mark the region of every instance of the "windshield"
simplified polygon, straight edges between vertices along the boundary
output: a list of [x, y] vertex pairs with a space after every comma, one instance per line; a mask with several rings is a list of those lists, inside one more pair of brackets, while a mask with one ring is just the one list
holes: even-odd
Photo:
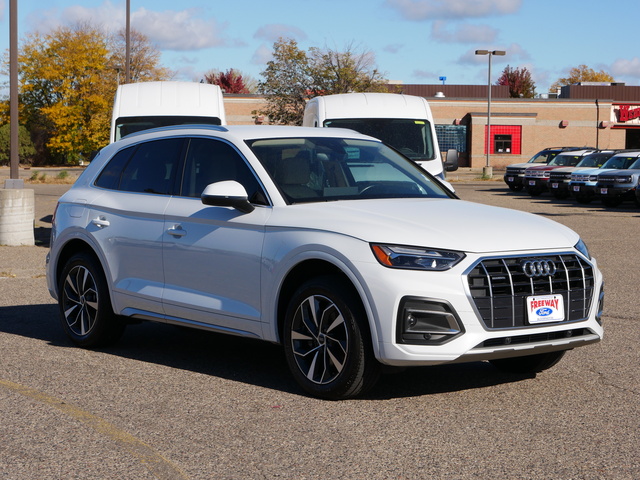
[[640, 158], [638, 158], [634, 163], [630, 165], [629, 169], [640, 169]]
[[552, 159], [556, 157], [557, 153], [558, 152], [546, 152], [544, 151], [537, 154], [528, 161], [527, 163], [542, 163], [546, 164], [550, 162]]
[[115, 129], [114, 142], [128, 135], [137, 132], [154, 128], [167, 126], [196, 124], [217, 125], [221, 125], [221, 120], [217, 117], [187, 116], [142, 116], [138, 117], [121, 117], [116, 120]]
[[247, 141], [249, 146], [268, 172], [287, 201], [291, 203], [318, 202], [351, 199], [391, 198], [452, 198], [451, 194], [427, 173], [419, 167], [380, 142], [363, 140], [335, 138], [309, 137], [305, 138], [278, 138]]
[[639, 159], [636, 155], [632, 157], [620, 155], [620, 156], [617, 155], [610, 158], [602, 167], [608, 169], [626, 169], [630, 167], [632, 163]]
[[554, 166], [574, 166], [578, 164], [583, 157], [580, 155], [563, 154], [559, 154], [547, 165]]
[[379, 118], [366, 119], [361, 118], [353, 119], [334, 119], [323, 122], [325, 127], [345, 128], [354, 130], [360, 133], [377, 138], [396, 149], [409, 158], [415, 161], [423, 161], [435, 158], [435, 150], [430, 121], [417, 119], [401, 119]]
[[576, 166], [581, 167], [598, 168], [602, 166], [612, 155], [612, 153], [593, 153], [583, 158]]

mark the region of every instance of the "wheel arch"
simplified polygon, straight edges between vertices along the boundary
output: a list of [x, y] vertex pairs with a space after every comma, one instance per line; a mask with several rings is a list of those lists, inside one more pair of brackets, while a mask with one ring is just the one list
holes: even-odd
[[59, 280], [65, 265], [73, 255], [83, 252], [93, 256], [102, 269], [104, 275], [107, 276], [107, 274], [104, 265], [99, 256], [92, 246], [86, 241], [80, 238], [74, 238], [64, 244], [56, 256], [54, 270], [55, 274], [54, 281], [54, 287], [56, 290], [56, 294], [59, 294], [58, 289]]
[[290, 300], [299, 286], [309, 279], [320, 276], [335, 276], [344, 280], [358, 300], [365, 316], [369, 339], [377, 358], [377, 335], [371, 309], [365, 293], [354, 276], [348, 274], [337, 265], [325, 259], [316, 258], [303, 260], [290, 269], [282, 281], [278, 294], [275, 315], [277, 341], [281, 343], [283, 338], [284, 322], [287, 307]]

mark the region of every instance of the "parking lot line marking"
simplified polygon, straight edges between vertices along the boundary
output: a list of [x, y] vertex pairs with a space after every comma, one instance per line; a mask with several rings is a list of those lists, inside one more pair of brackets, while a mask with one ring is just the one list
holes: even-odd
[[110, 423], [99, 417], [47, 394], [31, 388], [0, 378], [0, 386], [17, 393], [55, 408], [74, 419], [79, 421], [93, 429], [97, 432], [108, 437], [126, 450], [132, 455], [140, 460], [143, 465], [159, 480], [188, 480], [189, 477], [176, 466], [155, 451], [148, 445], [127, 432], [119, 429]]

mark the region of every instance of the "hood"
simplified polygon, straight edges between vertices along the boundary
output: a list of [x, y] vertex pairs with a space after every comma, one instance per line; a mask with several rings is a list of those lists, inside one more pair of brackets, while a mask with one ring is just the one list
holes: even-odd
[[366, 242], [375, 242], [428, 247], [479, 253], [539, 249], [570, 249], [579, 241], [579, 236], [567, 227], [537, 215], [453, 199], [381, 199], [377, 200], [360, 200], [299, 204], [275, 208], [268, 222], [270, 228], [300, 228], [314, 230], [331, 231], [361, 239]]

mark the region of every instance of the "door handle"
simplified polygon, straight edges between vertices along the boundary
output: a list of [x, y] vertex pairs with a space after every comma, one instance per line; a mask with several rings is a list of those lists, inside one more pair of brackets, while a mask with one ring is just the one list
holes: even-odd
[[90, 221], [92, 224], [100, 228], [102, 228], [110, 226], [110, 222], [104, 217], [100, 216]]
[[182, 237], [186, 235], [187, 231], [183, 229], [181, 225], [177, 224], [170, 227], [167, 231], [167, 233], [175, 237]]

